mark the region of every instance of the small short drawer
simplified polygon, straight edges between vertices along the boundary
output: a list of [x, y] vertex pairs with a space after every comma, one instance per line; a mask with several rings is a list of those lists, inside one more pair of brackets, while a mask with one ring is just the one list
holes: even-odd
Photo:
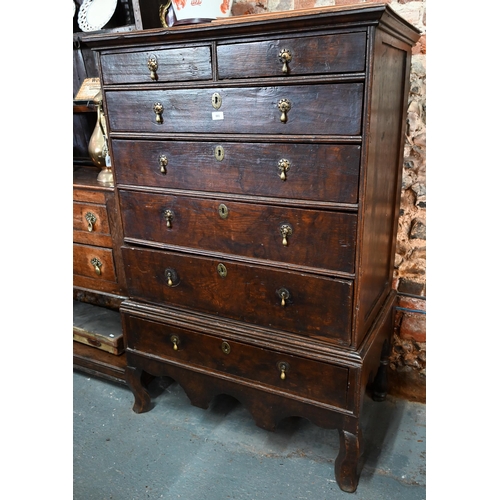
[[292, 38], [283, 38], [254, 42], [232, 43], [220, 43], [217, 48], [218, 72], [220, 79], [228, 79], [262, 77], [293, 76], [358, 72], [365, 72], [366, 32], [356, 32], [354, 33], [342, 33], [329, 35]]
[[168, 133], [192, 133], [213, 134], [222, 133], [287, 135], [292, 134], [359, 136], [361, 132], [361, 121], [364, 83], [336, 83], [329, 84], [255, 87], [158, 90], [115, 90], [107, 92], [108, 116], [111, 132]]
[[207, 80], [212, 78], [211, 52], [209, 46], [196, 46], [165, 49], [157, 49], [153, 48], [149, 50], [136, 52], [106, 53], [101, 55], [102, 74], [103, 84], [128, 84], [141, 83]]
[[118, 184], [158, 187], [239, 194], [279, 198], [355, 204], [358, 199], [358, 185], [361, 147], [357, 145], [314, 144], [294, 142], [276, 143], [252, 143], [189, 141], [163, 141], [114, 139], [112, 145], [115, 162], [114, 168]]
[[185, 364], [219, 372], [277, 389], [293, 395], [322, 402], [326, 404], [343, 408], [347, 408], [348, 369], [337, 365], [320, 362], [226, 339], [198, 333], [166, 324], [137, 318], [127, 314], [122, 314], [128, 349], [150, 354]]
[[292, 208], [254, 203], [242, 203], [222, 198], [211, 200], [186, 196], [176, 196], [120, 190], [120, 200], [125, 239], [140, 240], [179, 247], [186, 247], [211, 252], [222, 252], [254, 259], [293, 264], [297, 266], [350, 273], [354, 272], [355, 245], [357, 214], [332, 211]]
[[73, 202], [73, 241], [79, 243], [88, 244], [106, 247], [111, 247], [112, 243], [106, 205], [96, 205], [77, 202]]
[[111, 249], [91, 246], [78, 244], [73, 244], [73, 270], [74, 274], [101, 281], [116, 281], [116, 276], [112, 251]]
[[159, 305], [179, 306], [244, 322], [286, 331], [343, 345], [350, 345], [353, 289], [352, 281], [237, 262], [232, 260], [200, 257], [175, 252], [122, 247], [128, 293], [131, 298], [150, 301]]

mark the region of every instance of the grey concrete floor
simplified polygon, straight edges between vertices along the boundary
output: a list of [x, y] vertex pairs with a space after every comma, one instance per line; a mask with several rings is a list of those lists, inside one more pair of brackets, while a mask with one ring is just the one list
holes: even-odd
[[424, 500], [426, 495], [426, 405], [388, 397], [382, 404], [366, 399], [364, 421], [365, 445], [364, 464], [357, 491], [351, 494], [340, 491], [335, 480], [334, 465], [339, 443], [337, 431], [321, 429], [302, 418], [283, 420], [274, 433], [257, 428], [249, 414], [239, 402], [227, 396], [217, 397], [207, 411], [192, 406], [181, 387], [175, 383], [167, 387], [160, 379], [153, 409], [146, 413], [137, 414], [132, 411], [133, 395], [127, 387], [75, 372], [73, 382], [73, 499], [78, 500], [141, 500], [145, 499], [186, 500], [317, 500], [357, 498], [367, 500]]

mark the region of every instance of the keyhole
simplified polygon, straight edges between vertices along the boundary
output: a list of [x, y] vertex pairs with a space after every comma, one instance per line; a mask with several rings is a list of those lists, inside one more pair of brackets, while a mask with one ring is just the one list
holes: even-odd
[[221, 146], [217, 146], [215, 149], [215, 157], [218, 161], [222, 161], [224, 158], [224, 148]]
[[217, 92], [212, 95], [212, 105], [214, 109], [218, 109], [220, 108], [222, 103], [222, 99], [219, 93], [218, 94]]
[[229, 211], [226, 205], [224, 204], [220, 204], [218, 208], [218, 211], [219, 215], [222, 219], [226, 219], [228, 217], [228, 213]]

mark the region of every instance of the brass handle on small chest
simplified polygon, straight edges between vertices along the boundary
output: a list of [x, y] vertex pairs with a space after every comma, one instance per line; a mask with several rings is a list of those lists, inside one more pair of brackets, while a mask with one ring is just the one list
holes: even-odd
[[86, 221], [87, 219], [88, 227], [88, 231], [91, 232], [92, 232], [94, 228], [94, 224], [95, 224], [97, 220], [96, 216], [92, 213], [91, 212], [87, 212], [85, 216]]
[[167, 280], [167, 286], [172, 287], [174, 287], [178, 285], [180, 281], [179, 277], [177, 273], [174, 269], [170, 268], [166, 268], [164, 272], [165, 277]]
[[164, 218], [166, 221], [167, 228], [171, 228], [172, 226], [172, 221], [174, 217], [174, 214], [172, 210], [167, 209], [164, 213]]
[[177, 351], [179, 347], [180, 341], [179, 337], [175, 335], [172, 335], [170, 338], [171, 341], [173, 345], [173, 350]]
[[162, 155], [159, 156], [158, 161], [160, 168], [160, 173], [164, 175], [166, 175], [167, 172], [166, 167], [168, 164], [168, 160], [166, 156], [162, 154]]
[[160, 103], [158, 102], [153, 105], [153, 109], [155, 113], [155, 119], [156, 123], [161, 124], [163, 123], [163, 116], [162, 116], [164, 109], [163, 105]]
[[227, 341], [223, 341], [221, 345], [221, 349], [223, 353], [227, 355], [228, 354], [230, 353], [231, 349], [231, 348]]
[[101, 271], [102, 263], [98, 258], [95, 257], [90, 260], [91, 264], [94, 268], [94, 270], [97, 275], [101, 275]]
[[288, 118], [287, 115], [291, 108], [291, 103], [288, 99], [284, 98], [285, 99], [280, 99], [277, 106], [281, 112], [280, 120], [282, 123], [286, 123]]
[[151, 80], [155, 81], [158, 80], [157, 69], [158, 71], [158, 63], [157, 59], [155, 55], [152, 55], [148, 58], [147, 65], [150, 72], [150, 76]]
[[286, 181], [287, 177], [286, 176], [286, 172], [288, 172], [290, 168], [290, 164], [289, 160], [285, 159], [280, 159], [278, 163], [278, 168], [280, 172], [280, 178], [282, 181]]
[[281, 306], [284, 307], [286, 306], [286, 301], [290, 299], [291, 295], [289, 291], [285, 288], [279, 288], [281, 289], [277, 290], [277, 293], [281, 300]]
[[290, 368], [288, 363], [284, 362], [278, 362], [277, 366], [279, 371], [280, 371], [280, 378], [281, 380], [285, 380], [286, 378], [286, 374], [289, 370]]
[[288, 74], [289, 70], [288, 66], [286, 65], [292, 60], [292, 56], [291, 53], [288, 49], [282, 49], [279, 54], [279, 59], [281, 63], [283, 63], [282, 67], [282, 71], [284, 74]]
[[282, 237], [282, 245], [284, 246], [288, 246], [288, 240], [287, 238], [292, 235], [293, 232], [292, 227], [288, 224], [282, 224], [279, 229]]

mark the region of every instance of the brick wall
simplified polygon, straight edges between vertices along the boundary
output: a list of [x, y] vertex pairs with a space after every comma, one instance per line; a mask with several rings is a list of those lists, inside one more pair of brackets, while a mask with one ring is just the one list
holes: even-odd
[[394, 345], [390, 360], [391, 394], [425, 402], [426, 376], [426, 323], [425, 318], [426, 270], [426, 0], [242, 0], [234, 0], [232, 11], [233, 15], [294, 10], [332, 5], [345, 5], [375, 3], [388, 3], [391, 8], [421, 31], [422, 35], [412, 52], [412, 60], [410, 92], [408, 99], [408, 113], [404, 156], [401, 204], [393, 286], [398, 292], [398, 300], [395, 317]]

